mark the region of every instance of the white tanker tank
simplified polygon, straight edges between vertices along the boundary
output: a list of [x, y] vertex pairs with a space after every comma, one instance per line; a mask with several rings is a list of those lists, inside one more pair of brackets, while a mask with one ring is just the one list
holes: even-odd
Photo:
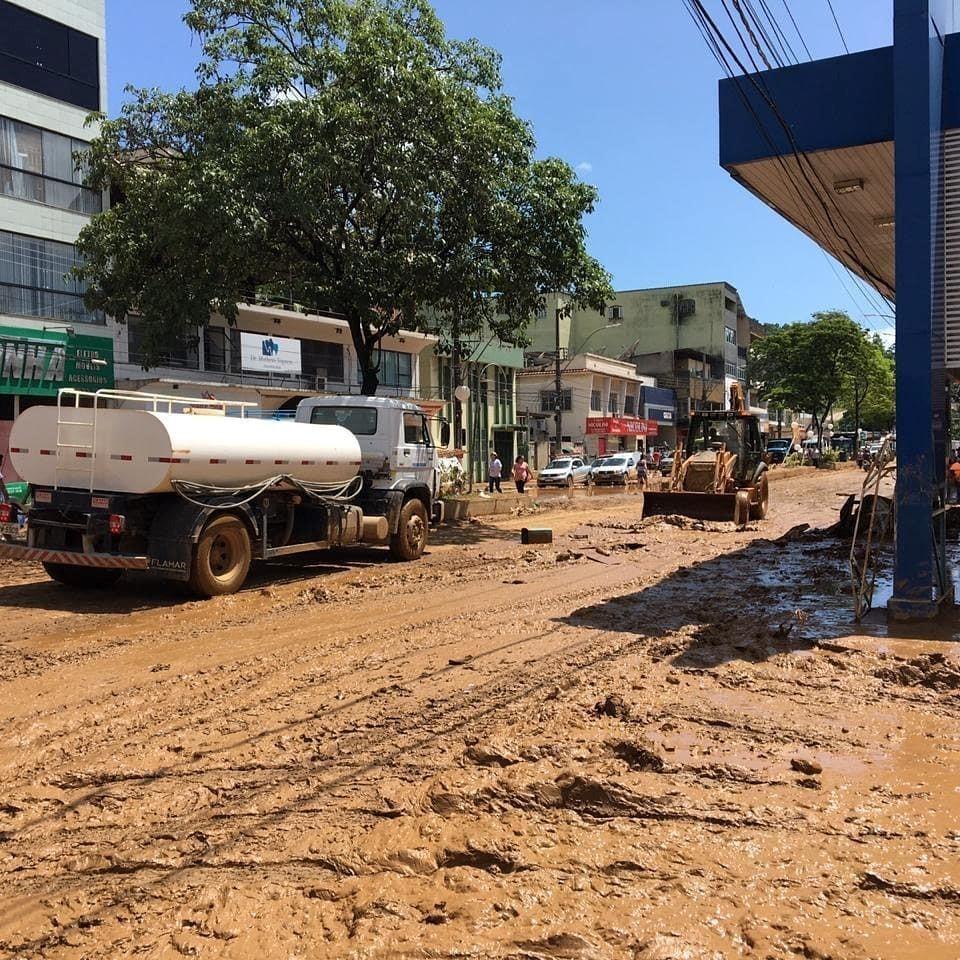
[[309, 483], [337, 484], [347, 482], [359, 472], [362, 453], [355, 435], [341, 426], [131, 409], [97, 409], [95, 427], [93, 408], [35, 406], [24, 412], [14, 423], [9, 441], [12, 464], [21, 477], [32, 484], [135, 494], [171, 493], [173, 480], [223, 487], [237, 487], [260, 483], [283, 473]]

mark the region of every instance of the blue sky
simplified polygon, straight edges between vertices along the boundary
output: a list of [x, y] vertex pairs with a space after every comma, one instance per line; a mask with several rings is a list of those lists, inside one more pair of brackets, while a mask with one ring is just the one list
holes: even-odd
[[[760, 321], [782, 323], [806, 318], [816, 309], [845, 308], [861, 323], [889, 333], [887, 320], [862, 316], [874, 310], [844, 277], [848, 293], [820, 249], [729, 178], [718, 164], [717, 81], [721, 73], [678, 0], [433, 0], [452, 37], [476, 37], [502, 52], [505, 89], [515, 98], [517, 112], [532, 124], [542, 155], [557, 155], [579, 168], [582, 177], [599, 188], [601, 201], [588, 223], [591, 252], [612, 272], [616, 289], [727, 280], [739, 289], [748, 311]], [[118, 113], [126, 84], [172, 88], [191, 85], [199, 49], [180, 21], [188, 0], [107, 0], [109, 113]], [[892, 0], [832, 0], [850, 50], [867, 49], [891, 43]], [[844, 52], [826, 0], [789, 0], [813, 57], [832, 56]], [[767, 1], [786, 23], [782, 0]]]

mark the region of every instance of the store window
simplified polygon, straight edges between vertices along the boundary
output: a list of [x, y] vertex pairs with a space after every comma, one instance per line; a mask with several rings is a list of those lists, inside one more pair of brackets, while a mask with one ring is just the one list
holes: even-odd
[[97, 38], [26, 9], [22, 5], [0, 0], [0, 81], [91, 111], [101, 110], [99, 80], [99, 47]]
[[86, 285], [69, 275], [71, 270], [82, 262], [73, 245], [0, 230], [0, 314], [54, 319], [59, 322], [72, 323], [105, 324], [105, 318], [101, 312], [88, 310], [82, 301]]

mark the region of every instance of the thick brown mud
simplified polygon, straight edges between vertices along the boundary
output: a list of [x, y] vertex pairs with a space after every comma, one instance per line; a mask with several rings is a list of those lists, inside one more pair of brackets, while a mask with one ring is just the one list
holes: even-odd
[[771, 518], [738, 533], [729, 525], [641, 519], [639, 497], [574, 499], [536, 521], [556, 531], [552, 546], [522, 547], [517, 533], [529, 516], [444, 530], [420, 564], [388, 564], [372, 551], [261, 569], [249, 589], [234, 597], [196, 603], [170, 587], [134, 578], [109, 593], [76, 594], [47, 582], [39, 568], [0, 567], [0, 956], [28, 958], [629, 958], [637, 960], [764, 958], [951, 960], [960, 954], [960, 662], [949, 622], [919, 641], [891, 635], [876, 617], [859, 629], [851, 623], [843, 544], [814, 533], [778, 539], [797, 524], [826, 525], [860, 475], [814, 471], [773, 485]]

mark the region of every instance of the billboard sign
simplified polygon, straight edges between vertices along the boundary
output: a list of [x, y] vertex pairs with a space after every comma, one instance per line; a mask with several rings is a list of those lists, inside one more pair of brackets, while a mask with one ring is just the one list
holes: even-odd
[[586, 421], [586, 431], [587, 435], [624, 436], [657, 436], [659, 432], [658, 426], [654, 421], [631, 417], [588, 417]]
[[241, 367], [242, 371], [300, 375], [301, 371], [301, 345], [300, 340], [256, 333], [240, 332], [241, 350]]
[[65, 330], [43, 330], [0, 326], [0, 394], [15, 394], [25, 396], [56, 396], [60, 388], [69, 387], [93, 391], [115, 387], [113, 341], [109, 338], [74, 334]]

